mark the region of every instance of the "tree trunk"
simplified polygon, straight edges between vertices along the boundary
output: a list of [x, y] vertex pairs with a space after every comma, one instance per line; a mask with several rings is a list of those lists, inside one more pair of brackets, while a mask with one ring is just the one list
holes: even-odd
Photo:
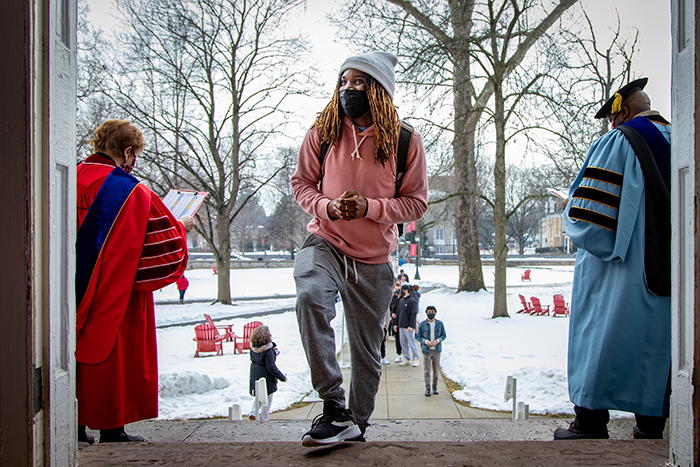
[[230, 221], [228, 215], [219, 213], [216, 226], [218, 241], [218, 256], [216, 256], [218, 276], [218, 284], [217, 301], [223, 304], [231, 305], [231, 301], [230, 278], [230, 260], [231, 256], [230, 237]]
[[495, 190], [494, 211], [494, 224], [495, 228], [494, 249], [495, 273], [493, 318], [504, 317], [509, 317], [507, 309], [506, 276], [507, 255], [508, 251], [506, 236], [507, 221], [506, 212], [506, 179], [504, 103], [500, 81], [495, 85], [494, 97], [495, 105], [494, 120], [496, 132], [496, 149], [494, 169], [494, 186]]
[[459, 276], [458, 291], [477, 291], [485, 288], [480, 255], [476, 205], [478, 188], [475, 158], [475, 135], [479, 112], [473, 109], [471, 103], [471, 96], [468, 84], [469, 77], [457, 71], [462, 69], [468, 73], [468, 56], [466, 50], [459, 53], [462, 60], [462, 66], [455, 66], [454, 95], [454, 103], [455, 115], [453, 148], [455, 169], [455, 192], [462, 194], [456, 198], [455, 209], [455, 221]]

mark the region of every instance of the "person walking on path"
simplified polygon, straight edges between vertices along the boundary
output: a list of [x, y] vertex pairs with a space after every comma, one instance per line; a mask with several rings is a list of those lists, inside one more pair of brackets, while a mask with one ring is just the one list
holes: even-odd
[[[372, 52], [348, 58], [342, 65], [332, 99], [316, 120], [302, 143], [296, 170], [291, 180], [295, 199], [312, 218], [307, 227], [309, 233], [295, 259], [294, 274], [297, 292], [296, 312], [301, 338], [309, 365], [313, 387], [324, 402], [323, 412], [302, 439], [303, 446], [326, 445], [350, 439], [361, 441], [373, 411], [381, 374], [380, 347], [383, 335], [382, 322], [391, 298], [391, 288], [394, 278], [390, 255], [398, 245], [398, 223], [420, 219], [427, 210], [427, 180], [425, 152], [419, 135], [399, 120], [393, 101], [397, 56], [386, 52]], [[335, 316], [334, 296], [338, 291], [342, 296], [352, 361], [351, 378], [347, 408], [342, 374], [336, 358], [335, 339], [330, 322]], [[405, 163], [397, 174], [400, 141], [408, 144]]]
[[647, 77], [631, 82], [616, 92], [596, 114], [596, 118], [607, 118], [614, 128], [594, 142], [578, 175], [571, 188], [571, 197], [565, 208], [566, 232], [578, 249], [575, 267], [570, 316], [568, 359], [568, 385], [576, 416], [568, 429], [557, 428], [554, 439], [608, 438], [609, 409], [634, 412], [637, 424], [633, 429], [634, 438], [661, 438], [669, 412], [671, 357], [670, 188], [670, 123], [652, 109], [649, 98], [643, 90], [647, 82]]
[[419, 286], [417, 285], [413, 285], [412, 287], [412, 291], [414, 298], [416, 301], [417, 306], [420, 307], [420, 302], [421, 294], [419, 290]]
[[179, 292], [179, 300], [180, 304], [184, 304], [184, 299], [185, 293], [189, 285], [189, 280], [185, 277], [184, 273], [176, 282], [177, 288]]
[[418, 327], [417, 335], [417, 339], [421, 344], [421, 350], [423, 354], [424, 375], [425, 387], [426, 387], [425, 396], [431, 396], [431, 368], [432, 370], [432, 394], [438, 395], [438, 390], [437, 386], [440, 369], [440, 357], [442, 350], [442, 343], [447, 337], [444, 325], [442, 321], [436, 319], [437, 310], [433, 305], [426, 307], [426, 313], [427, 319], [421, 322]]
[[272, 335], [268, 326], [262, 325], [255, 328], [252, 332], [250, 338], [251, 348], [250, 357], [251, 363], [250, 367], [249, 386], [249, 392], [254, 398], [250, 413], [249, 419], [255, 420], [255, 414], [260, 407], [258, 407], [259, 402], [255, 393], [255, 382], [261, 378], [266, 379], [266, 387], [268, 398], [268, 405], [262, 406], [260, 416], [263, 421], [268, 421], [269, 409], [272, 403], [273, 395], [277, 390], [277, 381], [287, 382], [287, 377], [280, 371], [276, 365], [276, 359], [279, 352], [276, 345], [272, 340]]
[[397, 305], [401, 289], [401, 282], [397, 280], [394, 284], [393, 289], [391, 301], [389, 306], [391, 319], [389, 328], [391, 333], [394, 337], [395, 341], [396, 355], [395, 363], [400, 363], [402, 359], [402, 354], [401, 341], [399, 333], [395, 331], [396, 317], [396, 305]]
[[382, 323], [383, 335], [383, 339], [380, 346], [381, 364], [386, 365], [390, 364], [389, 360], [386, 357], [386, 343], [391, 320], [391, 310], [389, 306], [385, 315], [384, 319]]
[[399, 281], [403, 284], [404, 283], [409, 283], [409, 278], [408, 276], [403, 269], [400, 269], [400, 272], [398, 276]]
[[76, 357], [77, 369], [76, 392], [78, 404], [78, 441], [87, 442], [95, 441], [86, 432], [86, 426], [100, 430], [100, 442], [124, 442], [143, 441], [142, 437], [129, 435], [124, 432], [124, 424], [158, 416], [158, 365], [153, 292], [176, 281], [184, 272], [188, 259], [186, 233], [195, 226], [192, 217], [184, 216], [177, 220], [156, 194], [129, 174], [145, 145], [141, 131], [125, 120], [112, 119], [100, 124], [90, 142], [95, 152], [77, 165], [77, 196], [78, 230], [76, 245]]
[[414, 331], [417, 320], [417, 304], [410, 292], [410, 285], [404, 283], [401, 288], [401, 294], [397, 304], [397, 315], [395, 329], [399, 334], [403, 351], [403, 357], [399, 365], [404, 366], [412, 361], [412, 366], [416, 367], [420, 365], [418, 350]]

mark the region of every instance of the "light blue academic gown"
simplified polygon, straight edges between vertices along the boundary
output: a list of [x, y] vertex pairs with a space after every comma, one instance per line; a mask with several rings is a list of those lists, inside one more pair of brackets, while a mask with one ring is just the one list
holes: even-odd
[[[572, 195], [566, 209], [566, 232], [578, 248], [575, 268], [570, 318], [568, 361], [568, 382], [570, 399], [575, 405], [589, 409], [614, 409], [650, 416], [668, 415], [667, 385], [669, 380], [671, 360], [671, 298], [652, 295], [646, 288], [644, 275], [644, 177], [636, 156], [625, 136], [620, 131], [614, 130], [599, 138], [591, 147], [583, 166], [570, 191]], [[572, 197], [579, 186], [602, 190], [619, 198], [619, 209], [588, 199]], [[608, 227], [595, 224], [595, 214], [582, 219], [570, 218], [570, 211], [575, 208], [585, 209], [617, 220], [616, 226], [600, 221]], [[600, 177], [588, 178], [592, 171], [583, 176], [588, 167], [604, 169]], [[670, 126], [654, 123], [670, 143]], [[615, 185], [622, 175], [622, 186]]]

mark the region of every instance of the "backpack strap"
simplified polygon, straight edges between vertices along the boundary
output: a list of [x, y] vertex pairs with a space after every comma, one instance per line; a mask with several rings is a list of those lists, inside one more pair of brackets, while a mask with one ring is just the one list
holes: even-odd
[[[399, 194], [406, 168], [408, 153], [414, 130], [412, 126], [402, 121], [399, 137], [397, 156], [396, 171], [395, 194], [395, 198], [399, 198]], [[403, 234], [403, 223], [397, 224], [399, 238]]]
[[323, 141], [320, 147], [320, 169], [318, 186], [319, 192], [321, 191], [322, 183], [325, 171], [325, 158], [327, 154], [330, 147], [330, 143]]
[[399, 197], [399, 192], [405, 172], [408, 154], [414, 130], [412, 126], [402, 121], [399, 137], [397, 157], [396, 170], [395, 197]]

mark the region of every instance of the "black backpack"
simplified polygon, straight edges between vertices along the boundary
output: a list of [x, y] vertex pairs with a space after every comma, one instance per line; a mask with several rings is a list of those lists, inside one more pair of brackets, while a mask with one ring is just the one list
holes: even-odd
[[[397, 175], [395, 185], [395, 198], [399, 197], [399, 192], [405, 172], [408, 152], [414, 129], [412, 126], [402, 121], [398, 144], [397, 165]], [[320, 191], [324, 173], [324, 163], [326, 155], [330, 147], [329, 142], [322, 142], [320, 149], [320, 160], [319, 191]], [[403, 223], [397, 224], [399, 237], [403, 234]]]

